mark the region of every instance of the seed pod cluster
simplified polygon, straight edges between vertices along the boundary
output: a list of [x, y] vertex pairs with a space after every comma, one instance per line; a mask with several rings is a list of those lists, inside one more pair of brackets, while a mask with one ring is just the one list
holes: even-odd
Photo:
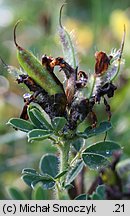
[[[112, 83], [119, 71], [122, 60], [121, 58], [124, 46], [125, 34], [125, 26], [124, 28], [124, 32], [120, 49], [113, 52], [109, 55], [102, 51], [95, 53], [95, 71], [91, 76], [84, 72], [79, 70], [78, 69], [77, 61], [75, 57], [76, 53], [75, 52], [73, 43], [70, 38], [68, 33], [62, 25], [61, 22], [61, 12], [63, 7], [62, 5], [60, 12], [60, 20], [59, 25], [61, 30], [59, 33], [62, 45], [63, 45], [63, 53], [65, 53], [65, 59], [62, 57], [53, 57], [45, 55], [42, 56], [42, 61], [40, 62], [32, 53], [27, 50], [23, 48], [17, 43], [16, 36], [16, 29], [20, 21], [17, 22], [14, 28], [14, 42], [17, 49], [17, 55], [18, 61], [20, 65], [27, 74], [20, 74], [17, 79], [18, 83], [24, 83], [33, 94], [30, 94], [26, 97], [24, 97], [25, 105], [22, 112], [21, 117], [22, 118], [28, 119], [27, 112], [28, 105], [32, 102], [39, 104], [43, 109], [50, 117], [52, 119], [58, 116], [63, 116], [67, 119], [67, 123], [64, 129], [67, 130], [74, 130], [89, 114], [92, 120], [92, 126], [95, 127], [97, 122], [96, 112], [95, 114], [93, 110], [96, 103], [100, 104], [102, 98], [104, 103], [108, 117], [109, 122], [111, 118], [111, 110], [110, 106], [107, 101], [107, 98], [113, 97], [116, 89], [116, 86]], [[65, 75], [66, 82], [64, 86], [57, 77], [54, 72], [54, 69], [57, 65], [59, 68], [59, 72], [62, 71]], [[69, 56], [71, 61], [67, 60], [68, 53], [72, 53]], [[9, 68], [8, 64], [6, 68]]]
[[49, 67], [50, 64], [53, 59], [50, 58], [45, 56], [42, 59], [42, 64], [32, 53], [18, 45], [17, 41], [16, 40], [16, 29], [20, 21], [18, 21], [15, 26], [14, 29], [14, 40], [17, 50], [17, 55], [18, 61], [20, 65], [24, 70], [27, 74], [28, 75], [20, 75], [18, 79], [17, 78], [18, 83], [24, 83], [29, 89], [29, 90], [34, 92], [34, 94], [30, 96], [31, 97], [25, 100], [25, 105], [22, 112], [21, 117], [27, 116], [26, 109], [27, 111], [27, 107], [32, 101], [37, 103], [42, 106], [42, 107], [49, 115], [52, 118], [56, 116], [61, 116], [65, 114], [66, 102], [66, 97], [63, 86], [59, 80], [55, 75], [53, 72], [53, 67]]
[[63, 93], [64, 95], [64, 91], [60, 84], [58, 85], [55, 81], [53, 78], [53, 76], [51, 73], [47, 73], [47, 71], [46, 69], [41, 63], [32, 53], [21, 47], [20, 47], [16, 41], [16, 29], [20, 21], [18, 21], [15, 26], [14, 29], [14, 41], [17, 48], [17, 57], [20, 65], [33, 80], [42, 88], [46, 91], [47, 91], [49, 95], [54, 95], [59, 93]]

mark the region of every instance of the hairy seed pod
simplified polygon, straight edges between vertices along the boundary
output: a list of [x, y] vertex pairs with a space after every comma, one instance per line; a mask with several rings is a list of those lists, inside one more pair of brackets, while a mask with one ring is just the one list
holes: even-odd
[[20, 21], [18, 21], [15, 26], [14, 29], [14, 42], [16, 46], [17, 50], [17, 57], [20, 65], [34, 81], [50, 95], [61, 94], [65, 95], [64, 94], [64, 91], [62, 85], [60, 85], [60, 82], [57, 77], [57, 83], [53, 76], [53, 74], [49, 73], [46, 69], [41, 63], [33, 54], [21, 47], [20, 47], [16, 41], [16, 29]]

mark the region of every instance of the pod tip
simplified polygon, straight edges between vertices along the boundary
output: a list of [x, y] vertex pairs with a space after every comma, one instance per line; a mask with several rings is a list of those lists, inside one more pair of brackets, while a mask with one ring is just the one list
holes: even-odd
[[14, 42], [17, 48], [21, 48], [20, 47], [17, 42], [16, 39], [16, 29], [18, 25], [22, 20], [18, 20], [15, 25], [14, 28]]
[[68, 3], [63, 3], [60, 9], [59, 20], [59, 24], [61, 28], [63, 28], [61, 20], [62, 13], [63, 7]]

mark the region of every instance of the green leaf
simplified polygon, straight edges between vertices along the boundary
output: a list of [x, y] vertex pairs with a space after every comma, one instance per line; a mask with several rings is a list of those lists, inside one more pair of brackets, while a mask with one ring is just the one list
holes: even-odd
[[48, 154], [44, 155], [41, 159], [39, 164], [39, 168], [41, 172], [43, 175], [46, 174], [47, 174], [53, 177], [54, 178], [58, 175], [59, 169], [59, 161], [58, 157], [57, 157], [53, 154]]
[[28, 175], [26, 174], [21, 177], [22, 179], [27, 185], [31, 187], [31, 185], [33, 181], [38, 181], [36, 182], [40, 181], [40, 177], [36, 175]]
[[91, 194], [91, 199], [94, 200], [105, 200], [106, 198], [106, 193], [105, 195], [106, 187], [105, 185], [99, 185], [96, 189], [95, 193], [94, 191], [92, 195]]
[[74, 199], [76, 200], [87, 200], [88, 198], [87, 194], [81, 194]]
[[22, 176], [23, 181], [29, 186], [33, 188], [34, 190], [35, 185], [40, 182], [42, 183], [43, 190], [44, 189], [49, 189], [53, 187], [54, 187], [55, 183], [55, 182], [52, 178], [51, 176], [47, 175], [39, 175], [35, 174], [37, 175], [34, 175], [30, 174], [32, 175], [26, 174]]
[[31, 183], [31, 187], [34, 189], [37, 184], [40, 183], [41, 183], [42, 188], [45, 190], [52, 189], [55, 185], [55, 181], [53, 181], [50, 179], [51, 180], [47, 179], [49, 180], [45, 179], [40, 179], [42, 180], [37, 181], [39, 180], [36, 180]]
[[43, 189], [42, 184], [43, 183], [37, 183], [36, 186], [35, 186], [33, 191], [32, 192], [32, 199], [35, 200], [49, 200], [50, 199], [48, 191]]
[[52, 121], [52, 125], [55, 131], [57, 131], [57, 132], [61, 130], [62, 128], [63, 130], [63, 128], [67, 122], [67, 120], [63, 117], [55, 117]]
[[55, 176], [55, 179], [58, 179], [65, 175], [68, 171], [69, 170], [66, 170], [62, 172]]
[[84, 144], [84, 139], [82, 138], [78, 138], [80, 137], [76, 138], [71, 141], [71, 145], [74, 147], [77, 152], [80, 151], [81, 147], [82, 148]]
[[85, 153], [89, 153], [93, 154], [92, 153], [101, 155], [105, 157], [111, 157], [115, 151], [117, 151], [121, 150], [121, 149], [120, 145], [116, 143], [113, 141], [101, 141], [103, 142], [98, 142], [87, 147], [85, 151], [83, 152]]
[[25, 168], [22, 170], [22, 174], [35, 175], [35, 176], [38, 175], [39, 177], [39, 173], [34, 169], [30, 168]]
[[42, 112], [41, 113], [38, 109], [34, 108], [31, 110], [33, 114], [40, 123], [42, 124], [43, 128], [45, 128], [51, 130], [52, 130], [52, 127], [45, 118]]
[[70, 170], [67, 175], [66, 179], [66, 183], [67, 185], [71, 183], [77, 176], [81, 171], [84, 165], [83, 161], [81, 160], [80, 160], [76, 162], [75, 166], [71, 169]]
[[84, 163], [92, 169], [97, 169], [107, 165], [109, 162], [108, 158], [112, 156], [115, 151], [119, 151], [121, 149], [120, 145], [112, 141], [104, 141], [106, 142], [102, 141], [104, 142], [99, 142], [92, 145], [86, 148], [87, 149], [83, 152], [82, 156]]
[[8, 192], [10, 197], [12, 198], [10, 199], [17, 200], [27, 200], [27, 198], [23, 192], [22, 192], [18, 189], [14, 187], [10, 187], [9, 189], [8, 187]]
[[81, 137], [86, 139], [90, 137], [98, 135], [106, 132], [110, 129], [112, 128], [112, 126], [110, 122], [106, 121], [102, 122], [101, 122], [99, 126], [95, 128], [91, 128], [91, 127], [86, 128], [84, 132], [80, 133], [77, 133], [77, 135]]
[[39, 129], [35, 129], [31, 131], [27, 134], [28, 138], [28, 141], [36, 140], [40, 141], [38, 140], [43, 140], [49, 138], [51, 136], [52, 132], [48, 130]]
[[[46, 129], [43, 125], [36, 117], [33, 112], [33, 108], [32, 110], [30, 106], [28, 109], [28, 115], [31, 122], [39, 129], [39, 128], [44, 129]], [[37, 110], [37, 109], [36, 108], [36, 110]]]
[[8, 124], [14, 127], [15, 128], [25, 132], [28, 132], [36, 128], [35, 126], [28, 121], [18, 118], [12, 118], [8, 121], [7, 125]]
[[105, 157], [101, 155], [93, 153], [83, 153], [82, 156], [84, 163], [91, 169], [98, 169], [102, 167], [106, 166], [110, 163], [108, 159]]

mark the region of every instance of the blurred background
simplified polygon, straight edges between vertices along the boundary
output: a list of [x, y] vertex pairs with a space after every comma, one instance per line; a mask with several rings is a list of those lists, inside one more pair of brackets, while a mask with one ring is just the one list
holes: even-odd
[[[113, 129], [108, 133], [108, 139], [114, 140], [115, 142], [119, 142], [124, 150], [125, 155], [130, 156], [130, 4], [129, 0], [120, 1], [116, 0], [103, 1], [99, 0], [68, 0], [62, 16], [62, 24], [70, 31], [74, 30], [76, 41], [78, 54], [80, 62], [79, 68], [87, 72], [94, 70], [95, 59], [94, 54], [96, 50], [108, 52], [108, 55], [113, 47], [119, 49], [123, 32], [123, 25], [126, 24], [127, 33], [124, 51], [125, 65], [116, 83], [118, 87], [114, 97], [109, 101], [111, 105]], [[13, 40], [13, 28], [18, 19], [22, 19], [23, 21], [17, 29], [17, 40], [21, 46], [31, 51], [40, 59], [43, 54], [51, 55], [55, 57], [63, 55], [58, 33], [58, 28], [59, 10], [63, 2], [59, 0], [27, 0], [12, 0], [0, 0], [0, 55], [7, 64], [19, 67], [16, 55], [16, 49]], [[43, 153], [48, 152], [55, 152], [56, 150], [48, 141], [40, 142], [27, 143], [26, 134], [15, 130], [11, 128], [6, 124], [11, 117], [19, 117], [23, 104], [23, 100], [22, 95], [27, 91], [16, 83], [15, 79], [6, 70], [1, 63], [0, 66], [0, 199], [10, 199], [6, 189], [10, 186], [15, 186], [29, 194], [32, 193], [20, 179], [21, 171], [24, 167], [30, 167], [38, 169], [38, 162]], [[104, 106], [96, 107], [97, 116], [99, 121], [107, 119]], [[92, 170], [86, 173], [86, 189], [88, 188], [95, 174]], [[88, 145], [104, 138], [102, 136], [87, 140]]]

